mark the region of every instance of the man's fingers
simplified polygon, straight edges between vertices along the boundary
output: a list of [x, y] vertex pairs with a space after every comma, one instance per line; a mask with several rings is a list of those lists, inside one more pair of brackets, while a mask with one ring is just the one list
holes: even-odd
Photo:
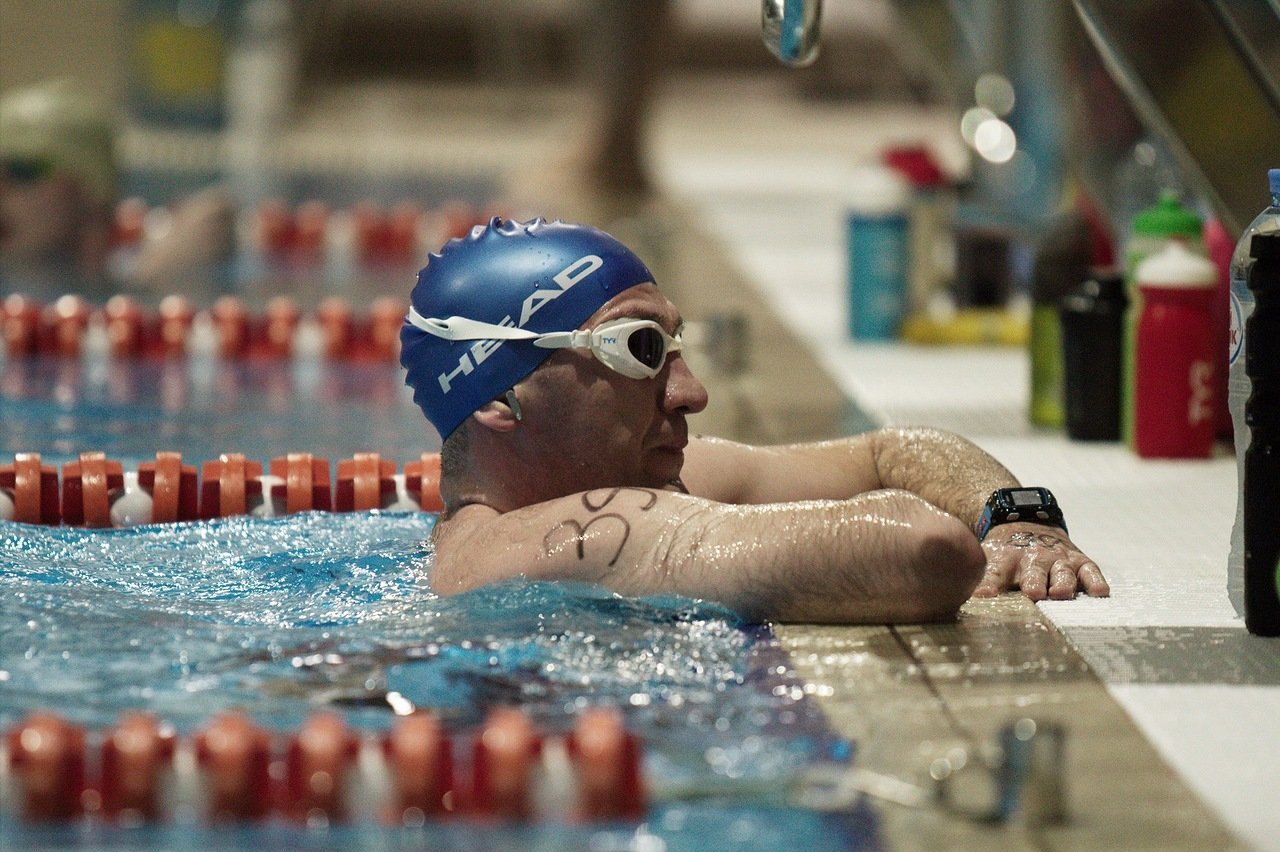
[[1104, 597], [1109, 596], [1110, 592], [1109, 584], [1098, 566], [1091, 561], [1087, 561], [1081, 567], [1079, 573], [1079, 582], [1089, 596]]
[[987, 565], [982, 579], [973, 594], [980, 597], [995, 597], [1012, 586], [1012, 577], [1017, 565], [1017, 560], [1004, 558], [989, 561]]
[[1049, 573], [1051, 562], [1047, 564], [1040, 560], [1031, 560], [1025, 565], [1020, 573], [1019, 582], [1020, 589], [1030, 600], [1039, 601], [1046, 597]]
[[1079, 582], [1077, 573], [1070, 561], [1061, 559], [1054, 562], [1049, 574], [1049, 583], [1048, 596], [1055, 600], [1068, 600], [1074, 598]]

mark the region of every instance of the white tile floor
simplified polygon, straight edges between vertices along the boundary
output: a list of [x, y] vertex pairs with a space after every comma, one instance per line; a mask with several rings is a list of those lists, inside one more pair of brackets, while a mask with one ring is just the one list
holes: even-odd
[[[845, 336], [840, 180], [851, 163], [872, 155], [880, 144], [913, 136], [942, 142], [944, 158], [957, 153], [945, 116], [902, 108], [794, 108], [795, 115], [766, 115], [756, 107], [740, 111], [738, 98], [664, 100], [655, 123], [657, 174], [664, 191], [695, 209], [755, 285], [856, 403], [885, 423], [919, 423], [952, 429], [978, 442], [1027, 482], [1052, 486], [1069, 514], [1074, 538], [1106, 569], [1114, 592], [1109, 599], [1043, 603], [1043, 610], [1079, 649], [1154, 746], [1241, 840], [1260, 849], [1280, 849], [1280, 643], [1247, 636], [1226, 597], [1225, 559], [1235, 500], [1235, 466], [1228, 455], [1201, 462], [1153, 462], [1140, 460], [1120, 445], [1082, 445], [1026, 425], [1027, 358], [1020, 349], [853, 345]], [[1179, 653], [1164, 653], [1171, 642]]]

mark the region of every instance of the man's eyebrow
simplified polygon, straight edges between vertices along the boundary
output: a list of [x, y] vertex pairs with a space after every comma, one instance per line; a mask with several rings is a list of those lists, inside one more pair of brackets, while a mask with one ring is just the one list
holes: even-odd
[[678, 312], [674, 318], [654, 307], [641, 305], [628, 308], [622, 308], [616, 311], [611, 311], [606, 320], [629, 318], [655, 321], [664, 326], [668, 319], [674, 319], [673, 327], [678, 329], [686, 323], [684, 319]]

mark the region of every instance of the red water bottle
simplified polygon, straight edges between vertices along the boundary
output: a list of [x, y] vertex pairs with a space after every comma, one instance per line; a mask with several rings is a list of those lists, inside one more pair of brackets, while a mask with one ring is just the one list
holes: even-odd
[[1136, 277], [1144, 301], [1136, 334], [1135, 449], [1140, 456], [1150, 458], [1203, 458], [1211, 454], [1215, 433], [1215, 371], [1220, 369], [1213, 319], [1213, 300], [1217, 273], [1212, 263], [1177, 241], [1170, 241], [1163, 249], [1138, 265]]

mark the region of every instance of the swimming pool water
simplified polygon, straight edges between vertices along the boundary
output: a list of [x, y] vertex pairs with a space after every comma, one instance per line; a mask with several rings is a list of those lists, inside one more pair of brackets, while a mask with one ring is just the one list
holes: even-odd
[[0, 456], [8, 460], [16, 452], [40, 452], [47, 463], [60, 464], [87, 450], [99, 450], [130, 468], [164, 450], [182, 451], [185, 462], [196, 465], [230, 451], [263, 461], [291, 452], [308, 452], [335, 462], [356, 452], [377, 452], [400, 463], [439, 449], [440, 439], [413, 403], [398, 366], [385, 363], [336, 363], [304, 358], [288, 361], [226, 361], [199, 358], [124, 362], [90, 358], [73, 359], [46, 357], [0, 360]]
[[759, 820], [748, 846], [788, 825], [810, 848], [839, 847], [868, 833], [867, 812], [826, 818], [786, 807], [787, 781], [816, 761], [848, 759], [852, 747], [831, 735], [770, 633], [713, 604], [680, 598], [624, 599], [592, 585], [515, 581], [444, 599], [430, 592], [428, 538], [434, 515], [375, 513], [349, 515], [310, 513], [269, 520], [244, 518], [99, 531], [0, 523], [0, 549], [7, 563], [0, 580], [0, 724], [5, 729], [33, 709], [50, 708], [89, 728], [108, 726], [123, 709], [149, 709], [187, 734], [217, 711], [241, 706], [268, 729], [294, 729], [317, 707], [340, 708], [353, 728], [384, 731], [394, 719], [392, 704], [434, 709], [454, 733], [472, 730], [494, 706], [518, 705], [547, 733], [566, 733], [576, 713], [592, 705], [616, 706], [646, 743], [646, 769], [657, 802], [645, 831], [672, 846]]

